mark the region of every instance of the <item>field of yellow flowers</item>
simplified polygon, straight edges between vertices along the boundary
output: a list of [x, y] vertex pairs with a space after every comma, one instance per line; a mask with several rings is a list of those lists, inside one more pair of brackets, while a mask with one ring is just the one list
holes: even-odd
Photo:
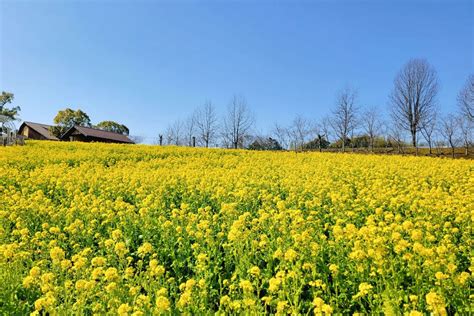
[[473, 260], [474, 166], [473, 161], [428, 158], [319, 153], [263, 152], [147, 146], [38, 142], [31, 141], [26, 146], [0, 148], [0, 314], [92, 315], [96, 314], [131, 315], [180, 314], [338, 314], [439, 315], [472, 313]]

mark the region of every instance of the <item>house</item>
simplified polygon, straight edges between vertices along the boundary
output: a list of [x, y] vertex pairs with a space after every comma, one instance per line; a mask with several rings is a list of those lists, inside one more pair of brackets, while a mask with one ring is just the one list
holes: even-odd
[[76, 125], [72, 127], [65, 133], [61, 136], [61, 140], [66, 141], [96, 142], [115, 143], [126, 143], [131, 144], [135, 143], [125, 135], [117, 133], [94, 128], [79, 126]]
[[59, 139], [50, 132], [51, 125], [29, 122], [24, 121], [21, 125], [18, 131], [18, 135], [22, 135], [24, 137], [28, 139], [43, 140], [51, 140], [58, 141]]

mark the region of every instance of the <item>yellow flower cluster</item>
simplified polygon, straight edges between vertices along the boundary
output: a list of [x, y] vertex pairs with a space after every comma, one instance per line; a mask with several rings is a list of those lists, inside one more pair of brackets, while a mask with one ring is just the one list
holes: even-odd
[[24, 147], [0, 147], [0, 314], [67, 315], [76, 314], [99, 315], [108, 313], [122, 315], [193, 314], [288, 314], [343, 315], [375, 314], [420, 315], [472, 314], [473, 261], [474, 165], [473, 161], [430, 158], [318, 153], [270, 152], [101, 144], [32, 142]]

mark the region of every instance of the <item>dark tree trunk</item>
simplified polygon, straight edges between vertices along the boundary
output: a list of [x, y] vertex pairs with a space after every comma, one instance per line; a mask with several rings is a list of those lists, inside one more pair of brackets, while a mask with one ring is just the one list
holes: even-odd
[[416, 133], [415, 131], [411, 131], [412, 137], [412, 144], [415, 149], [415, 155], [418, 155], [418, 149], [417, 144]]

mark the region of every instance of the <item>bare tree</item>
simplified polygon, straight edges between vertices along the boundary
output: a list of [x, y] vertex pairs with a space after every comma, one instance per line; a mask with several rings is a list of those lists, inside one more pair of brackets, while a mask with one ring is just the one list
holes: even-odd
[[348, 136], [352, 134], [356, 126], [357, 122], [357, 116], [358, 108], [356, 105], [357, 92], [353, 89], [349, 88], [345, 88], [338, 93], [336, 102], [336, 106], [333, 112], [332, 120], [331, 121], [331, 125], [336, 135], [342, 142], [342, 150], [344, 153], [346, 143], [348, 139]]
[[438, 115], [436, 110], [431, 111], [431, 115], [430, 119], [422, 121], [420, 127], [420, 131], [423, 137], [426, 141], [429, 147], [429, 153], [431, 156], [432, 152], [433, 142], [433, 137], [437, 127], [438, 122], [437, 121], [437, 117]]
[[186, 120], [183, 125], [183, 129], [185, 138], [186, 145], [190, 147], [194, 146], [195, 144], [195, 139], [197, 130], [196, 117], [196, 113], [192, 113]]
[[168, 145], [175, 145], [177, 146], [182, 145], [183, 141], [183, 134], [182, 136], [183, 130], [183, 125], [182, 121], [178, 120], [176, 120], [176, 121], [167, 127], [165, 135], [166, 135], [166, 140]]
[[397, 75], [394, 81], [394, 87], [390, 96], [391, 106], [391, 112], [393, 119], [405, 129], [409, 131], [411, 135], [412, 144], [418, 154], [417, 138], [417, 134], [420, 130], [423, 122], [429, 121], [436, 106], [436, 97], [438, 90], [438, 81], [435, 69], [424, 59], [412, 59], [405, 65]]
[[458, 95], [458, 105], [460, 108], [462, 113], [472, 122], [474, 122], [474, 74], [471, 74], [466, 81], [465, 85], [461, 90]]
[[375, 107], [368, 108], [363, 114], [363, 119], [361, 120], [362, 126], [369, 139], [369, 147], [373, 153], [374, 147], [375, 138], [380, 135], [382, 126], [379, 110]]
[[291, 137], [289, 131], [289, 129], [276, 123], [273, 129], [273, 134], [276, 136], [274, 136], [280, 144], [284, 149], [288, 149], [290, 145], [290, 141]]
[[435, 138], [434, 142], [433, 142], [435, 146], [437, 154], [438, 155], [442, 154], [442, 148], [446, 147], [445, 146], [445, 145], [444, 141], [440, 138]]
[[458, 122], [460, 134], [463, 145], [465, 149], [465, 155], [468, 156], [469, 154], [469, 148], [471, 141], [472, 143], [472, 138], [474, 126], [474, 121], [472, 121], [466, 116], [463, 115], [458, 117]]
[[327, 131], [328, 127], [324, 126], [324, 122], [322, 119], [322, 121], [316, 124], [315, 123], [312, 129], [312, 134], [314, 134], [315, 138], [316, 141], [317, 139], [317, 145], [320, 153], [321, 151], [322, 153], [323, 143], [327, 143]]
[[246, 99], [242, 96], [234, 95], [229, 105], [227, 113], [224, 119], [223, 132], [224, 142], [229, 145], [236, 149], [240, 147], [242, 148], [250, 130], [254, 123], [254, 118], [249, 109], [248, 108]]
[[290, 133], [292, 140], [293, 138], [295, 152], [297, 149], [303, 150], [305, 144], [308, 140], [308, 136], [310, 135], [312, 130], [311, 123], [306, 119], [300, 115], [297, 115], [294, 119], [290, 128]]
[[403, 152], [403, 148], [405, 144], [404, 141], [403, 129], [400, 125], [395, 122], [389, 129], [388, 132], [388, 139], [389, 139], [391, 143], [395, 144], [397, 147], [397, 151], [399, 154]]
[[330, 141], [331, 124], [331, 120], [329, 116], [326, 116], [322, 118], [320, 124], [319, 124], [321, 132], [323, 133], [323, 135], [328, 142]]
[[455, 148], [458, 143], [457, 129], [457, 125], [458, 123], [457, 119], [454, 115], [450, 114], [443, 119], [441, 126], [440, 132], [441, 134], [445, 139], [451, 148], [452, 152], [452, 156], [454, 159], [455, 155]]
[[216, 112], [214, 107], [211, 101], [206, 101], [202, 107], [202, 108], [198, 109], [196, 116], [196, 125], [199, 137], [199, 140], [207, 149], [214, 140], [217, 134], [218, 126], [218, 122]]

